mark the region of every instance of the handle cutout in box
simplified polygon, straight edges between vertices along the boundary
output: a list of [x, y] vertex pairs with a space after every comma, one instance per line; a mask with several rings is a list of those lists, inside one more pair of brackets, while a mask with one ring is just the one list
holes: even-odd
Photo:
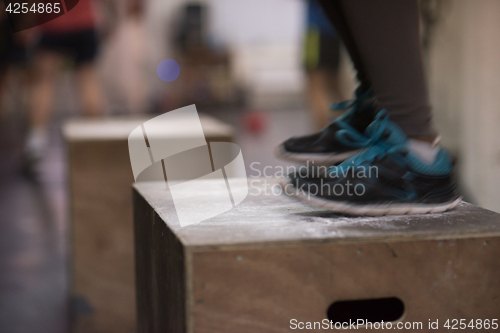
[[405, 309], [404, 303], [398, 298], [394, 297], [388, 298], [371, 299], [357, 300], [352, 300], [338, 301], [331, 304], [327, 311], [328, 319], [335, 323], [339, 322], [342, 323], [352, 321], [356, 322], [359, 319], [374, 323], [377, 322], [391, 322], [399, 320], [403, 316]]

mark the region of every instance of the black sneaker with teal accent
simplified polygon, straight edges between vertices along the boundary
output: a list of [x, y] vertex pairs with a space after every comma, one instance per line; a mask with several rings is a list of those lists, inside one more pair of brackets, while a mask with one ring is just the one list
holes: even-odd
[[[355, 142], [356, 146], [364, 145], [368, 147], [337, 166], [330, 167], [324, 176], [299, 174], [291, 175], [281, 182], [286, 194], [297, 198], [311, 205], [344, 214], [368, 216], [438, 213], [452, 209], [462, 201], [453, 176], [453, 165], [450, 157], [444, 149], [439, 148], [433, 162], [428, 165], [409, 149], [409, 140], [399, 126], [389, 120], [387, 113], [383, 109], [365, 132], [365, 142]], [[354, 139], [341, 135], [344, 140]], [[363, 138], [353, 138], [358, 141]]]
[[361, 135], [365, 131], [367, 127], [374, 119], [376, 112], [373, 106], [372, 88], [363, 92], [361, 87], [356, 90], [354, 101], [344, 102], [332, 105], [332, 109], [337, 110], [349, 110], [341, 116], [337, 118], [329, 125], [320, 132], [310, 135], [290, 138], [277, 147], [275, 152], [278, 157], [288, 160], [298, 162], [302, 162], [313, 161], [318, 164], [331, 165], [341, 162], [359, 152], [360, 146], [353, 147], [344, 140], [339, 140], [339, 132], [346, 131]]

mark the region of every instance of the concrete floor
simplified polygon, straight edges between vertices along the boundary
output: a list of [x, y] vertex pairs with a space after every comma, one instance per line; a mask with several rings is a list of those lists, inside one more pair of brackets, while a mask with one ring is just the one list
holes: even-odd
[[[46, 158], [40, 167], [39, 179], [35, 182], [23, 176], [19, 170], [20, 155], [22, 150], [22, 139], [25, 127], [20, 115], [12, 114], [0, 119], [0, 333], [57, 333], [69, 331], [69, 306], [70, 264], [68, 231], [69, 223], [67, 208], [68, 201], [67, 194], [64, 157], [64, 146], [59, 129], [62, 120], [57, 120], [51, 129], [51, 147]], [[299, 110], [275, 111], [265, 113], [267, 120], [263, 131], [259, 133], [251, 133], [241, 127], [245, 113], [228, 110], [209, 113], [237, 127], [237, 142], [241, 146], [249, 176], [253, 175], [248, 166], [254, 162], [260, 162], [262, 166], [287, 165], [274, 157], [272, 150], [276, 144], [290, 136], [304, 134], [311, 130], [307, 113]]]
[[21, 134], [23, 130], [22, 122], [12, 116], [0, 122], [0, 298], [0, 332], [48, 332], [55, 333], [68, 331], [68, 298], [67, 243], [66, 239], [67, 221], [65, 212], [66, 200], [61, 143], [57, 144], [50, 149], [48, 157], [41, 167], [42, 171], [39, 183], [31, 181], [19, 173], [19, 159], [21, 148]]

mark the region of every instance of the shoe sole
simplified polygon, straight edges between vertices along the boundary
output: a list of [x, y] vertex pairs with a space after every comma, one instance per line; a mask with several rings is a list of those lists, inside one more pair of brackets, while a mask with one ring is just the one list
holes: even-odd
[[[462, 198], [460, 197], [453, 201], [441, 204], [402, 204], [398, 203], [390, 204], [376, 204], [364, 205], [347, 202], [337, 202], [309, 195], [300, 191], [295, 191], [295, 193], [289, 194], [284, 190], [285, 194], [293, 197], [312, 206], [350, 215], [363, 216], [405, 215], [420, 215], [434, 213], [441, 213], [452, 209], [462, 202]], [[280, 180], [280, 185], [284, 188], [292, 182], [287, 178]]]
[[283, 145], [279, 145], [279, 146], [275, 148], [275, 155], [279, 158], [290, 161], [295, 162], [305, 162], [312, 161], [320, 165], [333, 165], [342, 162], [358, 153], [362, 149], [349, 152], [339, 154], [327, 153], [311, 153], [307, 154], [299, 153], [293, 153], [286, 151]]

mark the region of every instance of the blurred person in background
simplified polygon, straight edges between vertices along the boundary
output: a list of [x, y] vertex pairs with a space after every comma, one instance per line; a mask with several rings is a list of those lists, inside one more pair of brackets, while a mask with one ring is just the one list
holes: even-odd
[[[359, 83], [354, 100], [348, 103], [340, 103], [334, 108], [345, 108], [350, 110], [320, 132], [312, 135], [290, 138], [276, 149], [278, 156], [295, 161], [312, 161], [332, 166], [320, 174], [307, 172], [293, 174], [284, 182], [285, 192], [315, 206], [346, 214], [359, 215], [423, 214], [442, 212], [453, 208], [459, 204], [461, 199], [452, 175], [453, 165], [449, 154], [438, 145], [438, 136], [432, 124], [432, 116], [423, 65], [417, 0], [320, 0], [322, 7], [336, 28], [353, 61]], [[295, 191], [287, 190], [288, 185], [295, 187]]]
[[304, 65], [307, 73], [308, 81], [308, 96], [313, 115], [315, 125], [319, 129], [325, 127], [328, 123], [331, 102], [343, 99], [339, 72], [340, 58], [340, 46], [341, 42], [340, 37], [333, 26], [325, 15], [321, 6], [317, 0], [309, 0], [307, 3], [307, 27], [304, 45]]
[[117, 14], [113, 36], [103, 46], [99, 63], [99, 70], [106, 92], [105, 101], [107, 114], [133, 114], [145, 112], [149, 105], [149, 83], [147, 72], [148, 65], [147, 50], [150, 39], [146, 32], [146, 23], [144, 19], [146, 7], [145, 0], [132, 0], [116, 3]]
[[[95, 4], [93, 0], [80, 0], [74, 8], [65, 14], [36, 28], [40, 35], [36, 45], [33, 63], [34, 76], [31, 97], [31, 103], [29, 115], [29, 124], [30, 128], [25, 145], [24, 156], [24, 166], [28, 172], [34, 171], [34, 167], [43, 156], [48, 143], [48, 125], [56, 94], [55, 89], [59, 72], [65, 59], [71, 59], [73, 63], [80, 96], [80, 104], [84, 115], [91, 117], [96, 117], [102, 114], [103, 108], [100, 83], [96, 69], [96, 61], [99, 51], [99, 37], [97, 29], [97, 14], [94, 8]], [[112, 7], [113, 1], [105, 1]]]
[[[0, 85], [0, 108], [3, 107], [3, 100], [6, 89], [7, 82], [15, 70], [21, 70], [22, 79], [27, 81], [25, 70], [28, 63], [28, 54], [27, 49], [28, 39], [26, 34], [22, 33], [13, 34], [5, 10], [3, 1], [0, 5]], [[0, 117], [5, 116], [4, 110], [0, 109]]]

